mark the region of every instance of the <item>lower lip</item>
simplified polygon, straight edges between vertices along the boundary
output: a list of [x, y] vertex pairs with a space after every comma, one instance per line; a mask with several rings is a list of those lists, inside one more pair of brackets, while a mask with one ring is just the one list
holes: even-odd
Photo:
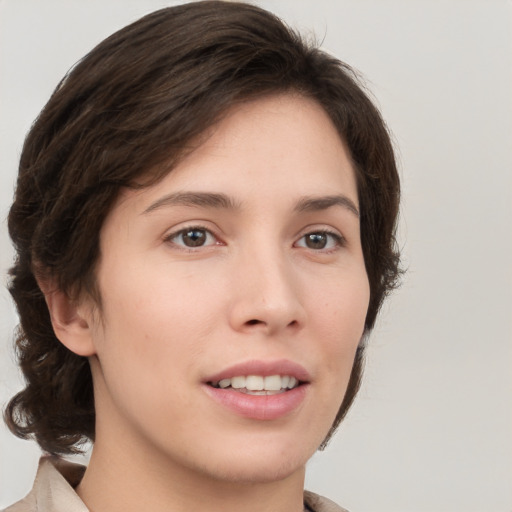
[[219, 403], [242, 417], [259, 420], [274, 420], [285, 416], [298, 408], [305, 398], [308, 386], [307, 384], [303, 384], [291, 390], [282, 393], [271, 395], [252, 395], [228, 389], [215, 388], [205, 384], [205, 389], [209, 396]]

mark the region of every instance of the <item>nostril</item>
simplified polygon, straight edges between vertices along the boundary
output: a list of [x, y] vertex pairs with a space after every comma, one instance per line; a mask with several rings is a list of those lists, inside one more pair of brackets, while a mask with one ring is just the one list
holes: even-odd
[[252, 319], [252, 320], [247, 321], [247, 325], [257, 325], [261, 323], [264, 323], [262, 322], [261, 321], [256, 319]]

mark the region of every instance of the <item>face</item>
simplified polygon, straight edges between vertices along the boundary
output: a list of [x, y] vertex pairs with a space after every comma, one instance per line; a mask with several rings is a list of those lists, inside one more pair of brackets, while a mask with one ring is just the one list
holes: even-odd
[[360, 240], [356, 181], [347, 151], [326, 113], [314, 101], [286, 94], [237, 105], [212, 131], [208, 138], [159, 183], [141, 191], [124, 191], [103, 226], [97, 277], [102, 300], [101, 318], [89, 318], [90, 334], [95, 354], [91, 357], [97, 412], [97, 446], [128, 445], [133, 453], [152, 454], [175, 468], [230, 481], [266, 481], [280, 479], [299, 472], [323, 440], [333, 422], [345, 392], [368, 306], [369, 289]]

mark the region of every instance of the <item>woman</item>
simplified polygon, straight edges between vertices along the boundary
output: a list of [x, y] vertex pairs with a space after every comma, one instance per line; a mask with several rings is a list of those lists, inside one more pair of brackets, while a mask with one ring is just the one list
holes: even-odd
[[[115, 33], [93, 50], [63, 79], [27, 137], [21, 159], [15, 199], [9, 217], [9, 228], [17, 253], [10, 289], [18, 308], [21, 324], [18, 347], [28, 387], [12, 399], [6, 412], [7, 425], [20, 437], [34, 437], [49, 457], [43, 458], [32, 494], [7, 510], [222, 510], [322, 511], [341, 510], [333, 502], [303, 491], [305, 464], [317, 449], [324, 446], [350, 407], [360, 383], [365, 337], [371, 330], [384, 297], [396, 282], [398, 257], [394, 243], [399, 187], [392, 147], [382, 119], [347, 66], [304, 42], [267, 11], [240, 3], [201, 2], [160, 10]], [[55, 457], [76, 452], [87, 439], [95, 443], [88, 469], [70, 465]]]

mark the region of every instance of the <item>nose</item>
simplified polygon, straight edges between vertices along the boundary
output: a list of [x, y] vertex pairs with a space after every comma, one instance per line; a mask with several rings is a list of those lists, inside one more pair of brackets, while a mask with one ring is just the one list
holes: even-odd
[[291, 262], [276, 251], [267, 251], [266, 254], [253, 253], [243, 258], [232, 268], [233, 290], [229, 319], [232, 328], [238, 332], [254, 333], [259, 332], [268, 336], [294, 332], [300, 330], [304, 325], [306, 314], [301, 297], [301, 284]]

